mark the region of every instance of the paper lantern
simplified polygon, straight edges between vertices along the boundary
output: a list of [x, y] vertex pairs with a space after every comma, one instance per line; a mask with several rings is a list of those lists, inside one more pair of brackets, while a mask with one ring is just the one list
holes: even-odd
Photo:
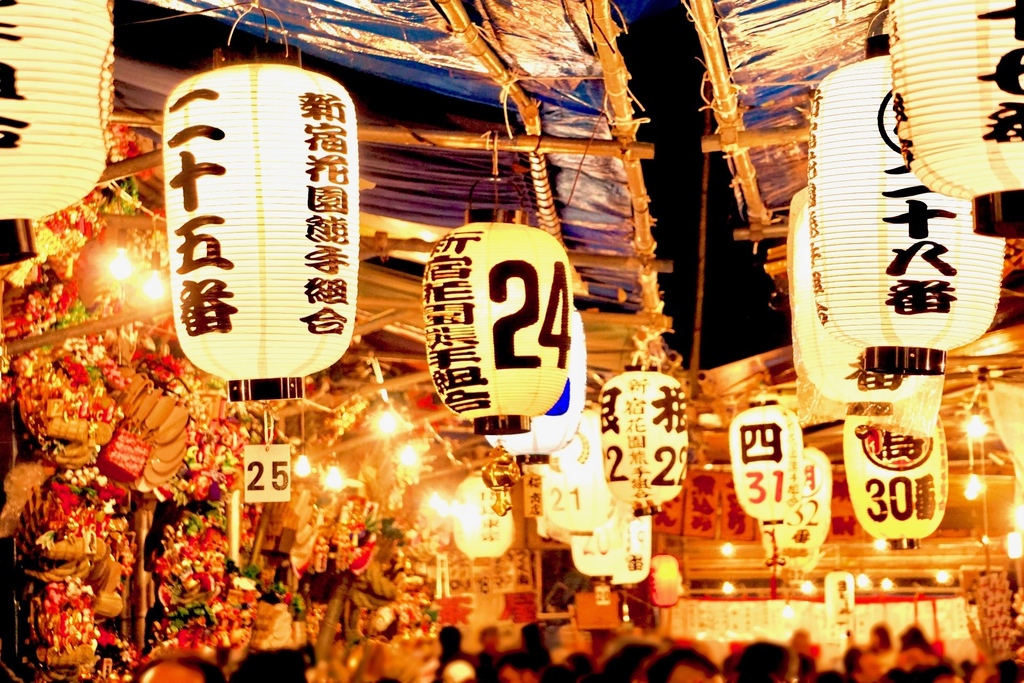
[[824, 597], [826, 634], [833, 640], [843, 640], [851, 637], [854, 630], [855, 600], [855, 583], [853, 575], [848, 572], [833, 571], [826, 574], [824, 582]]
[[185, 79], [169, 96], [164, 115], [166, 141], [164, 159], [172, 295], [177, 311], [175, 326], [184, 353], [197, 367], [228, 380], [231, 400], [260, 400], [301, 397], [302, 377], [336, 363], [349, 346], [354, 325], [359, 257], [358, 162], [355, 110], [347, 91], [334, 80], [296, 67], [274, 64], [240, 64], [217, 69]]
[[790, 204], [789, 237], [787, 243], [787, 256], [793, 351], [797, 372], [810, 382], [828, 399], [845, 404], [854, 403], [892, 403], [906, 398], [918, 392], [927, 379], [896, 374], [882, 374], [866, 372], [862, 367], [863, 349], [833, 336], [819, 322], [815, 308], [812, 276], [809, 214], [807, 210], [807, 189], [797, 192]]
[[562, 396], [567, 379], [571, 332], [569, 319], [574, 302], [569, 284], [570, 268], [565, 250], [554, 237], [541, 230], [521, 225], [502, 223], [473, 223], [454, 229], [438, 241], [426, 265], [423, 283], [427, 357], [435, 387], [446, 406], [460, 416], [473, 419], [477, 434], [519, 434], [529, 430], [531, 417], [545, 414]]
[[623, 559], [612, 574], [612, 585], [635, 585], [646, 581], [649, 576], [651, 569], [653, 526], [652, 516], [648, 515], [639, 517], [631, 516], [629, 510], [619, 513], [624, 516], [621, 529], [625, 534]]
[[601, 438], [606, 479], [613, 496], [645, 514], [650, 514], [654, 508], [676, 497], [681, 491], [686, 472], [688, 437], [685, 410], [685, 395], [681, 384], [675, 379], [659, 372], [642, 370], [629, 370], [607, 381], [600, 394], [601, 418]]
[[936, 428], [932, 438], [919, 438], [887, 432], [874, 426], [870, 417], [849, 416], [844, 425], [844, 462], [850, 496], [858, 522], [872, 538], [886, 539], [891, 549], [913, 549], [919, 547], [921, 540], [936, 531], [945, 513], [948, 491], [947, 449], [941, 422]]
[[543, 468], [543, 504], [544, 516], [549, 524], [573, 534], [590, 534], [607, 521], [614, 508], [612, 496], [605, 479], [600, 446], [600, 418], [596, 412], [588, 411], [583, 414], [578, 432], [568, 446], [552, 455], [550, 465]]
[[617, 512], [589, 535], [572, 535], [570, 539], [571, 557], [576, 570], [587, 576], [611, 578], [626, 562], [626, 553], [625, 542], [627, 533], [622, 518]]
[[1018, 143], [1024, 140], [1024, 91], [1020, 83], [1024, 50], [1024, 17], [1006, 0], [977, 0], [962, 3], [921, 0], [894, 0], [889, 9], [892, 26], [892, 46], [894, 98], [900, 109], [899, 134], [911, 170], [927, 187], [945, 194], [968, 199], [985, 194], [1024, 189], [1024, 151]]
[[472, 559], [502, 557], [510, 548], [515, 536], [515, 527], [512, 515], [499, 516], [493, 509], [494, 493], [487, 488], [479, 474], [473, 474], [466, 478], [456, 489], [456, 505], [454, 511], [453, 538], [456, 546], [461, 552]]
[[800, 457], [799, 468], [802, 485], [799, 504], [788, 511], [781, 525], [774, 525], [774, 535], [775, 545], [783, 556], [789, 557], [797, 552], [814, 550], [822, 547], [827, 537], [831, 523], [832, 476], [831, 463], [826, 455], [816, 448], [804, 448]]
[[769, 526], [781, 525], [791, 510], [798, 508], [802, 500], [803, 486], [800, 458], [802, 450], [802, 433], [796, 415], [777, 403], [752, 407], [736, 415], [730, 425], [729, 444], [734, 486], [737, 499], [746, 513]]
[[651, 558], [650, 590], [651, 600], [654, 605], [660, 607], [672, 607], [678, 602], [682, 592], [682, 577], [679, 562], [675, 556], [661, 554]]
[[112, 99], [113, 27], [108, 0], [19, 0], [15, 2], [0, 2], [0, 231], [14, 230], [13, 220], [36, 220], [80, 200], [94, 188], [106, 166], [107, 154], [105, 136]]
[[587, 361], [586, 342], [582, 316], [573, 309], [570, 313], [571, 337], [568, 362], [569, 374], [562, 395], [552, 408], [545, 414], [531, 419], [529, 432], [521, 434], [499, 436], [487, 434], [486, 439], [493, 446], [500, 444], [511, 454], [520, 456], [549, 455], [567, 446], [573, 439], [579, 427], [586, 399], [587, 379]]
[[973, 234], [970, 202], [932, 193], [905, 169], [893, 131], [895, 124], [889, 80], [890, 60], [885, 55], [844, 67], [825, 77], [813, 100], [809, 149], [809, 205], [812, 281], [817, 318], [827, 331], [847, 343], [866, 349], [864, 366], [867, 371], [892, 374], [944, 374], [945, 351], [978, 338], [991, 324], [999, 296], [1004, 246], [1002, 240]]

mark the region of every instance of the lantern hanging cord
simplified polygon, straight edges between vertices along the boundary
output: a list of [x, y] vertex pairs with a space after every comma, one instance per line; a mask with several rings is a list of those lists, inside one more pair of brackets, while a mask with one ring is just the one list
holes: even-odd
[[[245, 10], [237, 17], [230, 30], [226, 45], [230, 47], [234, 33], [240, 22], [249, 14], [255, 11], [260, 12], [263, 17], [265, 41], [270, 43], [270, 32], [268, 14], [273, 16], [278, 23], [282, 34], [285, 51], [285, 58], [289, 57], [289, 45], [287, 37], [288, 33], [284, 26], [283, 22], [278, 14], [272, 10], [262, 7], [259, 0], [251, 0], [253, 1], [245, 4]], [[241, 4], [234, 6], [236, 7], [241, 6]]]
[[274, 421], [269, 402], [260, 402], [263, 409], [264, 442], [266, 446], [271, 445], [273, 439], [272, 437], [274, 425]]

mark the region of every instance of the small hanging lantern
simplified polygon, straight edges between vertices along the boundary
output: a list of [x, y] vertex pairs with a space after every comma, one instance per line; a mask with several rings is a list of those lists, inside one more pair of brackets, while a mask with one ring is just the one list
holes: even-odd
[[600, 447], [600, 418], [595, 411], [587, 411], [583, 415], [577, 434], [567, 447], [553, 454], [550, 465], [543, 474], [543, 502], [544, 518], [552, 525], [573, 534], [589, 535], [607, 521], [614, 506], [612, 495], [605, 480]]
[[529, 431], [521, 434], [499, 436], [487, 434], [486, 439], [493, 446], [501, 444], [507, 452], [533, 462], [542, 462], [553, 453], [566, 447], [574, 437], [579, 426], [585, 404], [587, 384], [587, 361], [586, 342], [582, 317], [575, 309], [570, 312], [571, 338], [569, 353], [569, 374], [561, 397], [546, 414], [531, 418]]
[[824, 596], [826, 633], [832, 640], [843, 642], [851, 638], [854, 630], [855, 602], [855, 581], [853, 575], [848, 572], [833, 571], [826, 574], [824, 582]]
[[1024, 151], [1019, 144], [1024, 138], [1024, 91], [1019, 82], [1024, 44], [1024, 18], [1013, 3], [1000, 0], [977, 0], [967, 3], [939, 3], [926, 0], [894, 0], [889, 8], [893, 31], [892, 42], [894, 101], [899, 108], [898, 133], [909, 167], [923, 183], [937, 192], [966, 199], [997, 193], [1024, 189]]
[[[809, 146], [809, 204], [812, 282], [817, 320], [831, 335], [865, 350], [864, 370], [881, 374], [940, 375], [944, 373], [946, 350], [977, 339], [991, 324], [999, 297], [1004, 247], [1003, 240], [972, 234], [971, 203], [932, 192], [904, 167], [899, 143], [893, 132], [896, 124], [890, 81], [891, 62], [886, 55], [840, 68], [825, 78], [813, 99]], [[944, 110], [941, 115], [958, 127], [961, 120]]]
[[775, 544], [780, 554], [788, 558], [809, 554], [821, 548], [827, 538], [831, 522], [832, 475], [830, 460], [823, 452], [815, 448], [804, 448], [800, 457], [800, 474], [802, 481], [799, 504], [790, 510], [783, 520], [783, 524], [774, 526]]
[[729, 443], [734, 485], [737, 499], [745, 512], [769, 527], [782, 524], [789, 513], [800, 505], [804, 486], [800, 460], [802, 449], [802, 434], [796, 414], [775, 403], [751, 407], [735, 416], [730, 425]]
[[624, 518], [616, 511], [610, 519], [596, 529], [589, 535], [573, 535], [569, 538], [573, 564], [579, 573], [593, 577], [612, 577], [626, 562], [626, 551], [625, 542], [627, 533]]
[[453, 512], [454, 517], [453, 538], [457, 548], [464, 554], [472, 559], [500, 557], [508, 551], [515, 537], [515, 525], [511, 515], [501, 516], [493, 510], [494, 494], [485, 484], [480, 474], [473, 474], [468, 477], [457, 487]]
[[628, 518], [624, 520], [625, 537], [624, 542], [624, 557], [612, 575], [612, 585], [634, 585], [642, 583], [648, 579], [651, 569], [650, 565], [652, 552], [653, 520], [651, 515]]
[[544, 231], [522, 225], [502, 223], [473, 223], [454, 229], [438, 241], [426, 265], [423, 283], [427, 355], [435, 388], [445, 405], [460, 416], [473, 419], [477, 434], [519, 434], [529, 431], [531, 417], [542, 415], [554, 406], [566, 387], [571, 333], [569, 319], [573, 304], [569, 284], [570, 268], [566, 252], [556, 239]]
[[203, 370], [227, 380], [230, 400], [266, 400], [302, 397], [304, 376], [333, 365], [349, 347], [354, 324], [359, 259], [358, 150], [354, 104], [345, 89], [332, 79], [297, 67], [278, 64], [238, 64], [188, 77], [169, 96], [163, 119], [167, 138], [164, 159], [172, 295], [177, 311], [175, 323], [178, 339], [188, 359]]
[[93, 189], [104, 170], [107, 159], [106, 131], [113, 97], [113, 27], [109, 0], [21, 0], [0, 2], [0, 232], [5, 234], [0, 246], [3, 265], [35, 257], [28, 221], [42, 218], [81, 199]]
[[601, 417], [601, 438], [606, 479], [613, 496], [630, 505], [640, 514], [651, 514], [655, 508], [677, 496], [681, 491], [686, 472], [688, 439], [685, 409], [685, 395], [681, 384], [671, 376], [652, 370], [629, 369], [605, 383], [600, 395]]
[[661, 554], [651, 558], [650, 591], [652, 603], [659, 607], [671, 607], [677, 604], [682, 593], [682, 577], [678, 559], [670, 555]]
[[850, 496], [858, 523], [874, 538], [885, 539], [891, 549], [917, 549], [921, 540], [936, 531], [945, 513], [948, 493], [947, 449], [941, 422], [936, 427], [932, 438], [920, 438], [888, 432], [873, 425], [871, 416], [849, 416], [845, 422], [843, 447], [845, 468]]

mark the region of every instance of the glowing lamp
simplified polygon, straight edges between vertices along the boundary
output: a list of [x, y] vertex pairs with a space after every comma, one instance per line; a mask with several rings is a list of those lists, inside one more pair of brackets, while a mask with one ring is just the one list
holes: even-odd
[[681, 491], [686, 472], [688, 437], [685, 409], [685, 395], [681, 384], [671, 376], [656, 371], [629, 370], [607, 381], [601, 391], [601, 440], [606, 480], [614, 497], [644, 514], [649, 514], [658, 506], [676, 497]]
[[303, 396], [303, 376], [329, 367], [343, 355], [350, 343], [354, 324], [359, 259], [358, 156], [354, 105], [345, 88], [330, 78], [295, 67], [276, 64], [238, 64], [186, 78], [169, 96], [164, 114], [165, 146], [164, 161], [171, 282], [177, 337], [187, 358], [200, 368], [228, 381], [230, 400], [268, 400]]
[[802, 448], [802, 433], [796, 414], [777, 403], [752, 407], [736, 415], [730, 424], [729, 443], [734, 485], [738, 501], [745, 512], [769, 527], [782, 525], [788, 514], [801, 504], [804, 482], [799, 463]]
[[884, 541], [889, 549], [917, 549], [921, 540], [935, 532], [944, 516], [948, 495], [947, 449], [942, 425], [938, 423], [930, 439], [892, 433], [874, 426], [870, 417], [852, 416], [847, 418], [844, 427], [843, 454], [849, 492], [857, 520], [869, 535], [880, 541]]
[[[878, 374], [943, 375], [946, 350], [975, 340], [990, 326], [999, 297], [1004, 247], [1002, 240], [973, 234], [970, 202], [934, 193], [905, 168], [896, 136], [888, 56], [879, 56], [838, 69], [824, 79], [813, 99], [809, 145], [808, 177], [812, 288], [818, 323], [840, 340], [864, 349], [864, 369]], [[946, 109], [941, 115], [958, 128], [961, 120]], [[944, 79], [950, 74], [934, 69], [936, 77]]]
[[436, 391], [446, 406], [458, 415], [473, 420], [477, 434], [520, 434], [530, 430], [530, 418], [546, 414], [562, 395], [567, 381], [571, 335], [570, 315], [573, 305], [568, 257], [560, 242], [543, 230], [509, 223], [473, 223], [454, 229], [438, 241], [425, 267], [423, 287], [427, 358]]
[[[4, 233], [2, 261], [7, 264], [34, 256], [28, 221], [41, 218], [76, 202], [89, 193], [98, 182], [107, 160], [106, 130], [113, 98], [113, 25], [108, 0], [21, 0], [0, 3], [0, 233]], [[19, 236], [12, 243], [6, 233]]]
[[652, 603], [659, 607], [670, 607], [675, 605], [679, 600], [682, 590], [682, 578], [678, 559], [670, 555], [657, 555], [651, 558], [650, 591]]

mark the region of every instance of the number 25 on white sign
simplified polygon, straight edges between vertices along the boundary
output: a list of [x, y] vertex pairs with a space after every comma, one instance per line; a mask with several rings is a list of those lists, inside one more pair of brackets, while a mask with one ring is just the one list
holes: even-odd
[[290, 469], [291, 447], [286, 444], [276, 444], [274, 445], [249, 445], [245, 447], [244, 458], [244, 503], [285, 502], [290, 501], [291, 491]]

